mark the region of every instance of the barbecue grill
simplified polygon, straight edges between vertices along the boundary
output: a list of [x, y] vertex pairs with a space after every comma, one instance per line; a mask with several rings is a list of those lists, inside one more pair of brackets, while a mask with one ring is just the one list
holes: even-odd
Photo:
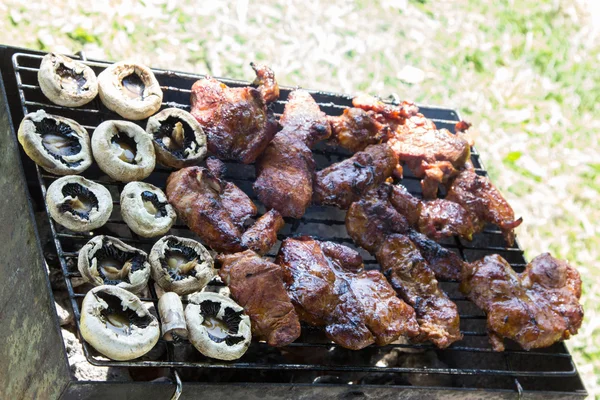
[[[161, 340], [148, 358], [124, 362], [108, 360], [83, 342], [84, 355], [92, 365], [152, 371], [169, 371], [170, 382], [79, 381], [71, 374], [57, 318], [48, 274], [56, 267], [62, 275], [73, 309], [79, 334], [79, 309], [84, 296], [74, 283], [79, 276], [76, 265], [78, 249], [94, 235], [68, 231], [48, 218], [34, 219], [33, 212], [45, 211], [44, 198], [47, 186], [57, 177], [37, 168], [18, 148], [15, 131], [24, 114], [41, 109], [76, 120], [92, 134], [95, 127], [105, 120], [122, 118], [105, 108], [98, 98], [77, 109], [57, 106], [45, 98], [37, 84], [37, 73], [43, 53], [0, 46], [2, 75], [0, 103], [5, 112], [0, 114], [1, 156], [0, 190], [3, 198], [0, 213], [4, 227], [0, 233], [0, 253], [6, 258], [0, 265], [4, 285], [0, 293], [0, 333], [3, 339], [0, 349], [0, 386], [5, 392], [3, 398], [151, 398], [191, 397], [240, 399], [265, 398], [488, 398], [582, 398], [587, 395], [571, 356], [563, 343], [528, 352], [509, 342], [504, 353], [493, 352], [488, 342], [485, 315], [459, 292], [457, 282], [441, 281], [441, 286], [458, 305], [464, 339], [441, 351], [430, 344], [399, 343], [380, 347], [372, 346], [357, 352], [345, 349], [327, 340], [321, 330], [303, 324], [301, 337], [294, 343], [280, 350], [255, 341], [241, 359], [229, 362], [208, 359], [197, 352], [185, 341], [173, 344]], [[305, 234], [355, 247], [346, 232], [344, 221], [345, 212], [330, 206], [311, 206], [301, 220], [288, 219], [278, 238]], [[499, 253], [520, 273], [527, 262], [517, 241], [513, 247], [506, 248], [501, 232], [495, 228], [488, 228], [469, 242], [454, 237], [442, 243], [467, 261], [473, 261], [489, 254]], [[108, 223], [93, 234], [109, 234], [148, 252], [156, 239], [144, 239], [133, 233], [121, 219], [119, 211], [119, 194], [125, 184], [111, 180], [94, 165], [82, 175], [106, 186], [111, 192], [115, 209]], [[153, 70], [164, 92], [163, 107], [176, 107], [189, 110], [190, 87], [201, 75], [160, 70]], [[251, 189], [255, 167], [229, 162], [226, 179], [235, 183], [259, 204]], [[323, 111], [330, 115], [338, 115], [351, 104], [351, 96], [311, 91]], [[460, 118], [456, 110], [420, 105], [420, 111], [440, 128], [452, 129]], [[322, 145], [314, 151], [319, 170], [350, 155], [346, 152]], [[158, 166], [147, 181], [163, 188], [170, 169]], [[419, 180], [407, 171], [403, 183], [412, 194], [420, 195]], [[273, 105], [275, 113], [282, 113], [290, 88], [282, 87], [280, 100]], [[194, 237], [184, 224], [178, 222], [172, 229], [171, 234]], [[86, 60], [80, 53], [79, 57], [99, 74], [109, 63]], [[478, 153], [473, 149], [472, 160], [478, 174], [486, 175]], [[358, 249], [364, 258], [366, 269], [378, 268], [376, 261], [365, 251]], [[157, 291], [151, 283], [149, 292], [142, 300], [157, 305]], [[384, 365], [382, 360], [392, 354], [398, 359], [392, 367]], [[220, 79], [229, 86], [246, 86], [248, 82]], [[221, 284], [216, 278], [210, 285], [217, 291]], [[277, 244], [268, 256], [273, 256], [278, 248]]]

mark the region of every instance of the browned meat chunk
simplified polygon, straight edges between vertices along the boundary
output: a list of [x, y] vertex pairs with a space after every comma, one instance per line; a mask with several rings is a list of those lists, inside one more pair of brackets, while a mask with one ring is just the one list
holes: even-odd
[[418, 114], [418, 107], [412, 102], [408, 101], [404, 101], [399, 105], [387, 104], [372, 96], [364, 95], [359, 95], [354, 98], [352, 102], [355, 107], [380, 114], [389, 122], [394, 121], [402, 123], [404, 119], [409, 118]]
[[433, 272], [412, 242], [406, 236], [394, 234], [388, 236], [375, 255], [381, 266], [383, 272], [401, 298], [414, 308], [420, 330], [419, 340], [429, 340], [441, 349], [462, 338], [460, 331], [458, 310], [456, 306], [439, 287]]
[[506, 241], [511, 246], [514, 242], [514, 229], [521, 224], [522, 218], [515, 220], [514, 211], [494, 185], [485, 177], [477, 175], [474, 170], [467, 168], [460, 173], [451, 184], [446, 200], [458, 203], [468, 211], [475, 226], [478, 231], [482, 230], [487, 223], [492, 223], [500, 227]]
[[[272, 231], [281, 228], [281, 223], [277, 221], [277, 215], [270, 215], [264, 220], [260, 219], [256, 222], [267, 228], [261, 231], [251, 230], [253, 239], [244, 243], [242, 236], [244, 232], [244, 223], [258, 212], [256, 207], [249, 197], [233, 183], [224, 181], [214, 176], [209, 170], [199, 167], [188, 167], [172, 173], [167, 180], [166, 194], [169, 201], [175, 208], [179, 216], [201, 240], [215, 250], [222, 252], [237, 252], [245, 250], [247, 245], [263, 252], [268, 243], [274, 244], [271, 238], [277, 234]], [[274, 223], [264, 224], [272, 218], [276, 221]]]
[[316, 143], [329, 137], [331, 131], [325, 115], [308, 92], [301, 90], [296, 90], [290, 94], [282, 116], [280, 122], [283, 127], [256, 163], [257, 178], [254, 187], [259, 199], [268, 208], [272, 208], [278, 211], [285, 217], [300, 218], [311, 203], [313, 187], [313, 178], [315, 166], [311, 149]]
[[476, 229], [472, 222], [470, 214], [460, 204], [444, 199], [438, 199], [426, 201], [422, 201], [415, 197], [407, 191], [405, 187], [401, 185], [395, 185], [390, 200], [394, 207], [406, 217], [409, 221], [411, 226], [434, 240], [439, 240], [445, 237], [456, 235], [471, 241], [472, 236]]
[[251, 63], [251, 66], [255, 72], [257, 76], [253, 84], [257, 86], [265, 102], [269, 103], [275, 101], [279, 98], [280, 90], [275, 78], [274, 72], [268, 67], [266, 65]]
[[460, 256], [452, 251], [447, 249], [424, 235], [413, 230], [411, 230], [406, 234], [417, 248], [433, 272], [438, 279], [452, 280], [459, 281], [464, 263]]
[[579, 301], [581, 294], [581, 279], [577, 270], [564, 261], [553, 258], [548, 252], [533, 259], [522, 274], [517, 274], [505, 260], [498, 255], [487, 256], [480, 260], [465, 266], [460, 290], [487, 313], [487, 325], [491, 343], [494, 351], [504, 351], [503, 337], [514, 340], [527, 350], [549, 346], [576, 334], [581, 325], [583, 317], [583, 309]]
[[223, 264], [218, 273], [230, 290], [233, 298], [243, 307], [251, 322], [253, 336], [265, 341], [271, 346], [278, 347], [288, 345], [300, 336], [301, 330], [299, 319], [284, 286], [282, 270], [280, 266], [264, 259], [250, 249], [244, 252], [227, 255], [221, 255], [216, 258]]
[[332, 128], [332, 135], [327, 144], [343, 147], [353, 153], [363, 150], [368, 146], [381, 143], [387, 140], [391, 131], [388, 125], [378, 121], [374, 112], [365, 110], [358, 108], [346, 108], [342, 115], [328, 118]]
[[261, 78], [273, 73], [264, 67], [256, 71], [260, 80], [268, 86], [257, 88], [248, 87], [230, 88], [213, 78], [206, 78], [198, 80], [192, 87], [191, 98], [191, 114], [198, 120], [207, 136], [207, 145], [209, 150], [219, 158], [239, 161], [246, 164], [251, 163], [261, 154], [276, 134], [278, 125], [274, 115], [267, 107], [263, 93], [270, 100], [274, 100], [276, 84], [273, 80]]
[[253, 250], [260, 254], [266, 254], [273, 246], [277, 241], [277, 232], [284, 226], [285, 222], [279, 213], [275, 210], [270, 210], [258, 219], [250, 228], [246, 230], [242, 236], [242, 245], [246, 248]]
[[288, 238], [283, 242], [276, 260], [284, 269], [284, 278], [289, 293], [301, 320], [316, 326], [325, 326], [326, 333], [329, 338], [343, 347], [355, 350], [361, 349], [371, 344], [384, 345], [390, 343], [403, 334], [414, 337], [418, 332], [413, 309], [397, 298], [391, 286], [378, 271], [364, 271], [360, 255], [349, 248], [337, 244], [316, 241], [309, 237], [292, 239]]
[[399, 160], [387, 144], [371, 145], [350, 158], [332, 165], [318, 172], [315, 177], [313, 200], [316, 204], [334, 205], [345, 210], [370, 189], [378, 186], [391, 176]]

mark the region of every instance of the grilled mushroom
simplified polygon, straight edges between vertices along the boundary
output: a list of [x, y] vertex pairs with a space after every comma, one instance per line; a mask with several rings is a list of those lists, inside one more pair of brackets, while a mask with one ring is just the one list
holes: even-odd
[[189, 339], [196, 349], [206, 356], [222, 360], [232, 360], [240, 358], [248, 349], [251, 339], [251, 329], [249, 317], [243, 313], [243, 308], [229, 298], [214, 293], [202, 292], [190, 296], [188, 305], [185, 310], [185, 315], [188, 327]]
[[104, 225], [110, 216], [113, 208], [112, 199], [109, 191], [103, 185], [90, 181], [80, 176], [73, 175], [60, 178], [53, 182], [49, 187], [46, 194], [46, 201], [50, 215], [56, 222], [71, 230], [79, 232], [94, 230]]
[[102, 122], [95, 130], [93, 134], [91, 144], [94, 157], [100, 168], [112, 178], [119, 181], [128, 182], [143, 179], [150, 175], [155, 166], [155, 154], [151, 137], [139, 126], [131, 122], [115, 120]]
[[144, 65], [131, 62], [120, 62], [111, 65], [98, 75], [99, 92], [100, 98], [104, 105], [124, 118], [132, 120], [140, 120], [150, 116], [159, 110], [162, 102], [163, 94], [159, 84], [151, 70]]
[[176, 108], [170, 108], [164, 110], [148, 119], [146, 130], [153, 138], [156, 153], [159, 162], [166, 166], [176, 168], [181, 168], [198, 164], [205, 156], [207, 151], [206, 144], [206, 137], [202, 128], [195, 118], [189, 113], [183, 110]]
[[202, 290], [215, 275], [213, 259], [207, 249], [195, 240], [174, 236], [165, 236], [155, 243], [149, 257], [153, 279], [166, 291], [172, 291], [182, 296]]
[[173, 207], [169, 204], [165, 195], [160, 189], [153, 185], [142, 182], [130, 182], [124, 188], [120, 197], [120, 204], [121, 214], [124, 220], [131, 229], [140, 236], [147, 237], [151, 237], [163, 235], [167, 233], [176, 220], [177, 216]]
[[159, 313], [161, 321], [161, 330], [163, 337], [166, 341], [177, 341], [181, 338], [187, 338], [188, 336], [187, 325], [185, 319], [182, 301], [177, 293], [167, 292], [160, 297], [158, 304]]
[[84, 298], [81, 311], [80, 330], [83, 337], [91, 346], [104, 355], [112, 359], [121, 361], [135, 359], [149, 352], [156, 344], [160, 335], [159, 325], [157, 320], [144, 306], [137, 296], [123, 289], [113, 286], [99, 286], [89, 291]]
[[78, 261], [78, 269], [84, 279], [96, 286], [107, 285], [117, 286], [133, 293], [139, 293], [146, 287], [150, 274], [150, 266], [148, 262], [146, 253], [124, 243], [120, 240], [110, 236], [101, 235], [93, 238], [84, 245], [79, 252]]
[[88, 168], [92, 161], [92, 153], [90, 149], [90, 140], [87, 131], [75, 121], [67, 118], [48, 114], [42, 109], [34, 113], [27, 114], [20, 124], [18, 132], [18, 139], [27, 155], [37, 164], [49, 172], [59, 175], [79, 174]]
[[45, 96], [54, 103], [62, 106], [71, 107], [78, 107], [88, 103], [95, 98], [98, 92], [98, 85], [96, 76], [93, 70], [88, 66], [80, 62], [59, 54], [49, 53], [42, 59], [40, 68], [38, 72], [38, 81], [41, 89]]

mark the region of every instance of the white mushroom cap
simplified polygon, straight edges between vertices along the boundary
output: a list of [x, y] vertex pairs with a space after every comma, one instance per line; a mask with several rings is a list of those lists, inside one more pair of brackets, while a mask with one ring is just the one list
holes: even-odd
[[[203, 292], [192, 295], [188, 298], [189, 303], [185, 310], [185, 315], [187, 323], [190, 341], [199, 352], [208, 357], [223, 360], [234, 360], [240, 358], [247, 350], [251, 341], [251, 327], [249, 317], [243, 313], [243, 308], [229, 298], [213, 293]], [[212, 337], [204, 323], [210, 317], [232, 325], [229, 335], [225, 338], [218, 338]], [[215, 315], [206, 315], [216, 311]]]
[[[171, 291], [181, 295], [190, 294], [202, 290], [210, 281], [215, 276], [214, 262], [212, 257], [206, 248], [198, 242], [192, 239], [169, 235], [164, 237], [157, 241], [150, 252], [149, 261], [151, 265], [153, 279], [166, 291]], [[168, 258], [173, 256], [181, 258], [180, 265], [170, 267]], [[170, 274], [176, 274], [177, 277], [182, 279], [175, 280]]]
[[78, 107], [88, 103], [95, 98], [98, 92], [98, 85], [96, 76], [93, 70], [88, 66], [80, 62], [59, 54], [49, 53], [42, 59], [40, 68], [38, 72], [38, 81], [41, 89], [45, 96], [54, 103], [62, 106], [71, 107]]
[[121, 214], [124, 220], [131, 229], [140, 236], [147, 237], [151, 237], [163, 235], [168, 232], [171, 227], [175, 222], [177, 218], [175, 210], [169, 203], [165, 195], [162, 190], [155, 186], [144, 182], [130, 182], [124, 188], [120, 197], [120, 204]]
[[[140, 127], [132, 122], [116, 120], [102, 122], [94, 131], [91, 142], [94, 157], [100, 169], [114, 179], [119, 181], [126, 182], [141, 180], [149, 176], [155, 167], [155, 153], [152, 138]], [[119, 157], [123, 151], [119, 146], [112, 143], [114, 137], [118, 135], [122, 139], [126, 139], [124, 135], [135, 143], [135, 154], [133, 163], [126, 162]]]
[[206, 136], [201, 126], [195, 118], [191, 114], [184, 110], [176, 108], [167, 108], [149, 118], [146, 128], [146, 132], [152, 136], [158, 161], [163, 165], [174, 168], [182, 168], [198, 164], [203, 160], [207, 153]]
[[[48, 189], [46, 195], [46, 201], [50, 215], [56, 222], [71, 230], [79, 232], [94, 230], [104, 225], [111, 215], [113, 207], [112, 198], [109, 191], [102, 185], [76, 175], [70, 175], [58, 179], [51, 184]], [[90, 203], [91, 209], [85, 213], [75, 212], [72, 207], [73, 203], [78, 201], [86, 201]]]
[[[116, 286], [134, 293], [139, 293], [146, 287], [150, 276], [150, 265], [147, 260], [147, 254], [141, 250], [135, 248], [126, 244], [120, 240], [110, 236], [100, 235], [93, 238], [89, 241], [80, 249], [78, 257], [78, 269], [84, 279], [93, 285], [100, 286], [110, 284]], [[110, 279], [103, 271], [99, 258], [104, 257], [111, 258], [122, 264], [118, 266], [116, 273], [123, 275], [116, 279]]]
[[[89, 291], [84, 298], [81, 311], [80, 330], [83, 337], [91, 346], [104, 355], [114, 360], [129, 360], [137, 358], [149, 352], [157, 344], [160, 334], [159, 324], [157, 320], [143, 305], [139, 298], [126, 290], [113, 286], [99, 286]], [[129, 327], [125, 327], [122, 331], [118, 329], [110, 329], [109, 326], [116, 327], [108, 317], [112, 314], [116, 314], [128, 319]], [[122, 321], [116, 320], [117, 325]]]
[[[92, 162], [92, 153], [90, 147], [90, 139], [86, 130], [74, 120], [54, 115], [48, 114], [42, 109], [36, 112], [27, 114], [22, 121], [18, 130], [18, 139], [26, 154], [37, 164], [50, 173], [60, 175], [79, 174], [88, 168]], [[48, 133], [52, 139], [63, 138], [73, 146], [80, 147], [76, 152], [60, 154], [55, 154], [51, 149], [52, 144], [43, 139]], [[48, 130], [48, 132], [41, 132], [41, 130]]]
[[[102, 103], [108, 108], [123, 117], [132, 120], [140, 120], [150, 116], [159, 110], [162, 103], [163, 95], [161, 88], [152, 71], [144, 65], [132, 62], [119, 62], [107, 67], [98, 77], [99, 93]], [[132, 75], [136, 75], [138, 80], [143, 84], [142, 95], [134, 98], [130, 97], [125, 93], [129, 90], [125, 87], [123, 80]]]

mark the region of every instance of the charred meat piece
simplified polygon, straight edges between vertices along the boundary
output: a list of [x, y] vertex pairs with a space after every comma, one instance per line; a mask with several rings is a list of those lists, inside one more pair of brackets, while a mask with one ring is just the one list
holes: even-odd
[[[271, 231], [281, 227], [280, 223], [267, 224], [268, 229], [258, 230], [252, 230], [254, 239], [243, 243], [244, 223], [257, 213], [257, 208], [248, 196], [234, 184], [215, 177], [209, 170], [199, 167], [188, 167], [172, 173], [167, 180], [166, 192], [168, 200], [175, 208], [178, 214], [191, 230], [195, 233], [208, 245], [216, 251], [223, 252], [237, 252], [245, 250], [249, 246], [263, 251], [266, 243], [275, 244], [270, 239], [277, 234]], [[276, 215], [270, 215], [267, 219], [272, 218], [276, 219]], [[265, 224], [260, 218], [257, 223]]]
[[[399, 158], [413, 172], [415, 176], [422, 179], [423, 197], [427, 199], [436, 198], [439, 184], [448, 182], [450, 178], [456, 176], [470, 156], [470, 147], [468, 142], [461, 137], [455, 135], [444, 129], [428, 129], [420, 126], [407, 128], [400, 126], [388, 142]], [[405, 124], [413, 124], [409, 119]]]
[[420, 330], [419, 340], [429, 340], [441, 349], [462, 338], [460, 331], [458, 310], [456, 306], [439, 287], [433, 272], [409, 238], [403, 235], [392, 234], [388, 236], [375, 255], [381, 266], [383, 272], [400, 297], [415, 309], [417, 320]]
[[407, 219], [395, 209], [389, 199], [390, 195], [393, 189], [392, 185], [387, 184], [383, 184], [378, 187], [369, 191], [365, 196], [351, 205], [347, 213], [345, 222], [347, 231], [350, 237], [360, 246], [364, 248], [371, 253], [375, 253], [382, 243], [387, 235], [394, 233], [406, 233], [409, 228]]
[[388, 122], [395, 121], [401, 123], [406, 119], [418, 114], [418, 107], [412, 102], [408, 101], [404, 101], [399, 105], [394, 105], [385, 103], [375, 97], [367, 95], [360, 95], [353, 98], [352, 102], [354, 107], [360, 108], [367, 111], [372, 111], [383, 116]]
[[316, 173], [314, 184], [313, 201], [317, 204], [334, 205], [342, 209], [346, 209], [370, 189], [378, 186], [391, 176], [398, 163], [398, 158], [387, 144], [371, 145], [350, 158], [332, 165]]
[[277, 210], [270, 210], [259, 218], [251, 227], [246, 230], [242, 236], [242, 245], [246, 248], [253, 250], [260, 254], [266, 254], [273, 246], [277, 241], [277, 232], [286, 224]]
[[487, 326], [492, 346], [495, 351], [504, 351], [503, 337], [514, 340], [527, 350], [549, 346], [576, 334], [581, 325], [584, 313], [579, 301], [581, 294], [581, 279], [577, 270], [564, 261], [553, 258], [548, 252], [533, 259], [521, 274], [517, 274], [505, 260], [498, 255], [486, 256], [481, 260], [465, 265], [460, 289], [466, 296], [487, 313]]
[[420, 252], [437, 278], [447, 280], [460, 280], [462, 270], [464, 263], [460, 256], [452, 251], [445, 248], [439, 244], [420, 233], [410, 229], [407, 235]]
[[309, 237], [289, 238], [282, 243], [276, 262], [283, 267], [287, 289], [299, 315], [301, 320], [316, 326], [325, 326], [326, 333], [329, 338], [343, 347], [355, 350], [361, 349], [371, 344], [384, 345], [390, 343], [403, 334], [414, 337], [418, 332], [413, 309], [396, 297], [395, 292], [379, 271], [364, 271], [361, 256], [349, 248], [333, 243], [316, 241]]
[[231, 291], [232, 296], [244, 309], [246, 313], [250, 318], [253, 336], [265, 341], [271, 346], [278, 347], [290, 344], [300, 336], [301, 330], [298, 316], [284, 286], [282, 270], [280, 266], [262, 258], [251, 249], [246, 251], [229, 255], [220, 255], [216, 259], [223, 264], [218, 273]]
[[325, 115], [308, 92], [301, 90], [296, 90], [290, 94], [282, 116], [280, 122], [283, 128], [274, 138], [256, 164], [257, 179], [254, 185], [254, 189], [262, 203], [268, 208], [272, 208], [278, 211], [285, 217], [300, 218], [310, 204], [312, 197], [315, 164], [311, 149], [316, 143], [329, 137], [331, 131]]
[[275, 101], [279, 98], [280, 90], [273, 71], [265, 65], [260, 64], [256, 64], [252, 62], [250, 64], [256, 74], [256, 78], [253, 83], [253, 85], [256, 85], [262, 96], [265, 102], [269, 103]]
[[231, 88], [213, 78], [203, 78], [194, 83], [191, 94], [191, 114], [197, 119], [207, 136], [207, 144], [210, 151], [221, 159], [234, 160], [247, 164], [252, 163], [264, 150], [276, 134], [278, 125], [274, 115], [267, 107], [267, 101], [273, 101], [278, 90], [275, 80], [267, 77], [273, 73], [264, 67], [256, 70], [260, 81], [266, 85], [258, 88], [247, 87]]
[[423, 201], [410, 194], [403, 185], [395, 185], [391, 195], [390, 200], [394, 207], [406, 217], [409, 221], [411, 226], [434, 240], [439, 240], [445, 237], [456, 235], [471, 241], [473, 234], [476, 230], [469, 213], [459, 204], [445, 199], [425, 200]]
[[387, 141], [391, 130], [388, 125], [378, 121], [376, 115], [373, 111], [366, 111], [360, 108], [346, 108], [341, 116], [328, 117], [329, 124], [331, 124], [332, 132], [331, 138], [328, 140], [328, 144], [342, 147], [353, 153], [363, 150], [368, 146], [378, 144]]
[[473, 223], [478, 231], [482, 230], [487, 223], [492, 223], [500, 227], [507, 243], [512, 246], [514, 242], [514, 229], [522, 223], [522, 218], [515, 220], [514, 211], [495, 186], [490, 181], [487, 177], [477, 175], [474, 170], [467, 168], [462, 171], [454, 180], [451, 185], [447, 195], [446, 200], [458, 203], [470, 213]]

